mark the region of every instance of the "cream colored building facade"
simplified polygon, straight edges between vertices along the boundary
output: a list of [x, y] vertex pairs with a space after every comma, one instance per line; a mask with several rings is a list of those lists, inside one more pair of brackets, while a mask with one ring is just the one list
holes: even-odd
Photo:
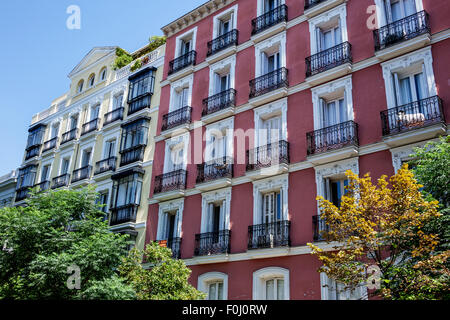
[[145, 231], [147, 216], [147, 200], [151, 183], [154, 146], [160, 96], [160, 83], [162, 76], [165, 50], [165, 46], [162, 46], [140, 57], [143, 66], [132, 71], [134, 62], [120, 70], [113, 70], [112, 66], [116, 57], [116, 47], [94, 47], [71, 72], [68, 76], [71, 81], [70, 89], [67, 93], [53, 101], [51, 107], [33, 116], [29, 131], [28, 141], [22, 165], [18, 171], [15, 200], [16, 205], [23, 205], [28, 196], [30, 187], [46, 190], [65, 188], [75, 189], [94, 184], [100, 196], [98, 201], [103, 204], [103, 209], [113, 231], [129, 234], [138, 248], [142, 248], [145, 241]]

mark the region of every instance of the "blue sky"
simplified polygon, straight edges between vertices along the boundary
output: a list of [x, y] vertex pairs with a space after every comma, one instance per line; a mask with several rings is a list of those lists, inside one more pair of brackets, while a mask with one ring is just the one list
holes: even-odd
[[[131, 52], [145, 45], [151, 35], [162, 35], [161, 27], [206, 2], [206, 0], [135, 0], [131, 1], [109, 0], [24, 0], [6, 1], [2, 0], [0, 4], [0, 123], [0, 176], [20, 166], [24, 153], [28, 129], [32, 116], [50, 106], [52, 100], [67, 91], [69, 87], [68, 74], [92, 47], [117, 45]], [[66, 21], [70, 15], [65, 12], [70, 5], [78, 5], [81, 10], [81, 30], [67, 30]]]

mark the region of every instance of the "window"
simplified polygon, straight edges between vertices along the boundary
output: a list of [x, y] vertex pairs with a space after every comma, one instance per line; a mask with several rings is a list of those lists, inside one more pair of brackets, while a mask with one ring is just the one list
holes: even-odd
[[220, 272], [209, 272], [203, 274], [198, 277], [198, 290], [204, 292], [207, 296], [207, 300], [228, 300], [228, 275]]
[[112, 205], [115, 208], [117, 208], [128, 205], [139, 205], [141, 196], [142, 184], [142, 174], [138, 173], [135, 173], [128, 176], [113, 181], [113, 189], [112, 196], [113, 194]]
[[265, 281], [265, 300], [284, 300], [284, 279], [282, 278], [272, 278], [274, 279], [269, 279]]
[[[256, 69], [255, 72], [257, 77], [264, 75], [279, 69], [286, 66], [286, 32], [282, 32], [270, 38], [255, 45], [255, 49], [256, 61], [255, 65]], [[278, 81], [275, 78], [274, 81]]]
[[67, 174], [69, 170], [70, 160], [70, 158], [65, 158], [62, 160], [61, 169], [61, 175]]
[[367, 290], [365, 286], [361, 285], [354, 289], [355, 290], [350, 290], [350, 288], [347, 288], [345, 284], [337, 282], [336, 280], [327, 277], [326, 273], [321, 273], [320, 277], [321, 279], [322, 291], [321, 289], [322, 295], [322, 300], [367, 300]]
[[253, 272], [253, 300], [289, 300], [289, 270], [283, 268], [275, 267], [270, 267], [266, 268]]
[[58, 136], [59, 132], [60, 123], [59, 122], [54, 124], [53, 123], [51, 130], [51, 139], [56, 138]]
[[[174, 201], [160, 203], [159, 208], [158, 228], [157, 235], [157, 240], [170, 240], [181, 237], [181, 230], [182, 216], [184, 205], [184, 199], [172, 200]], [[180, 243], [168, 241], [171, 242], [168, 246], [174, 249], [170, 244], [176, 245]]]
[[413, 14], [417, 12], [416, 5], [416, 0], [384, 0], [384, 4], [385, 12], [388, 23], [391, 23], [397, 21]]
[[78, 124], [78, 116], [79, 118], [78, 114], [76, 114], [70, 117], [70, 129], [68, 130], [73, 130], [77, 128]]
[[123, 93], [122, 93], [115, 95], [113, 98], [113, 103], [112, 110], [116, 110], [122, 107], [123, 105]]
[[88, 79], [88, 83], [89, 87], [93, 87], [95, 83], [95, 75], [93, 74], [91, 74]]
[[42, 140], [44, 136], [46, 127], [41, 125], [40, 126], [30, 129], [28, 137], [27, 146], [27, 148], [33, 146], [39, 145], [42, 144]]
[[265, 145], [283, 140], [287, 141], [288, 137], [287, 136], [287, 100], [283, 99], [267, 105], [254, 109], [255, 133], [255, 143], [257, 147], [265, 146]]
[[262, 195], [262, 221], [267, 224], [276, 222], [282, 220], [282, 215], [283, 211], [282, 208], [281, 193], [278, 191], [274, 192], [266, 193]]
[[108, 192], [107, 190], [105, 191], [100, 192], [97, 201], [97, 203], [101, 211], [105, 213], [105, 215], [104, 222], [108, 217], [107, 213], [108, 211]]
[[99, 103], [98, 105], [96, 105], [91, 108], [90, 117], [90, 121], [94, 121], [94, 120], [98, 119], [100, 107]]
[[236, 58], [235, 56], [231, 56], [216, 63], [210, 66], [210, 70], [209, 97], [226, 91], [229, 89], [234, 88], [235, 82], [234, 84]]
[[81, 166], [79, 167], [83, 168], [89, 166], [90, 161], [92, 153], [92, 149], [88, 149], [83, 151], [81, 161]]
[[166, 140], [165, 150], [164, 169], [164, 173], [172, 172], [178, 170], [186, 170], [187, 162], [188, 161], [187, 157], [187, 153], [189, 142], [189, 134], [188, 133]]
[[132, 113], [147, 107], [150, 107], [151, 103], [151, 97], [153, 93], [154, 89], [154, 69], [149, 69], [144, 72], [140, 72], [130, 77], [129, 91], [128, 98], [129, 109], [128, 113]]
[[254, 225], [288, 220], [288, 175], [283, 175], [276, 178], [268, 178], [253, 183], [254, 185], [254, 195], [258, 195], [254, 197], [254, 217], [253, 221]]
[[77, 86], [77, 91], [75, 92], [80, 93], [83, 91], [84, 80], [80, 80]]
[[184, 107], [189, 106], [188, 101], [189, 92], [189, 88], [188, 87], [184, 87], [175, 91], [176, 98], [175, 101], [176, 101], [175, 106], [175, 110], [180, 109]]
[[107, 69], [105, 66], [100, 72], [100, 77], [101, 81], [107, 80], [106, 79], [107, 73]]
[[397, 105], [398, 106], [404, 105], [427, 98], [429, 91], [425, 78], [425, 74], [424, 65], [422, 64], [416, 66], [415, 70], [407, 71], [403, 73], [401, 72], [393, 72], [393, 78], [395, 90], [395, 94]]
[[219, 190], [204, 193], [202, 195], [202, 216], [201, 233], [216, 232], [225, 230], [229, 230], [230, 202], [231, 204], [231, 188], [227, 188]]
[[179, 145], [172, 147], [170, 150], [169, 162], [168, 167], [169, 172], [180, 170], [184, 168], [185, 167], [184, 162], [184, 152], [183, 145]]
[[121, 151], [122, 151], [141, 145], [146, 145], [148, 140], [148, 129], [149, 123], [147, 119], [142, 119], [127, 125], [122, 128], [121, 143]]
[[336, 18], [322, 25], [317, 26], [316, 30], [317, 34], [317, 51], [319, 52], [324, 51], [338, 45], [342, 43], [342, 29], [340, 25], [340, 18]]
[[197, 27], [194, 28], [179, 36], [176, 39], [175, 58], [179, 57], [188, 53], [191, 51], [195, 50]]
[[31, 165], [19, 170], [17, 181], [17, 189], [31, 187], [33, 187], [35, 182], [36, 176], [37, 166], [35, 165]]
[[50, 170], [50, 165], [46, 165], [42, 167], [41, 177], [40, 181], [41, 183], [49, 180]]
[[220, 282], [215, 282], [209, 283], [208, 288], [208, 293], [207, 300], [223, 300], [223, 282], [219, 281]]
[[172, 112], [181, 108], [188, 106], [190, 106], [191, 102], [192, 95], [193, 77], [192, 73], [191, 75], [172, 83], [171, 86], [170, 103], [169, 108], [169, 112]]
[[326, 178], [324, 182], [324, 184], [325, 190], [324, 188], [325, 199], [333, 203], [335, 206], [340, 207], [341, 203], [341, 200], [342, 196], [346, 193], [345, 189], [348, 185], [349, 182], [348, 179], [340, 178], [342, 179], [334, 178], [335, 179], [330, 178]]
[[236, 5], [215, 16], [214, 18], [213, 25], [213, 39], [225, 34], [236, 28], [237, 20], [237, 12], [238, 6]]
[[115, 156], [115, 150], [116, 140], [114, 139], [115, 140], [110, 140], [105, 142], [104, 159], [108, 159]]

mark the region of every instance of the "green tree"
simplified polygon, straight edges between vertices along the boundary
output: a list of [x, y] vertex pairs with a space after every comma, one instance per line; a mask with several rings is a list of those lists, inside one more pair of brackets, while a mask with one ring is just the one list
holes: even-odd
[[[25, 207], [4, 208], [0, 210], [0, 299], [113, 299], [131, 299], [135, 291], [117, 278], [117, 269], [126, 253], [127, 237], [110, 232], [108, 225], [103, 220], [103, 214], [95, 203], [97, 195], [92, 188], [76, 190], [63, 190], [32, 194]], [[80, 271], [80, 289], [69, 289], [68, 280], [75, 274], [68, 273], [70, 266], [77, 266]]]
[[[182, 260], [173, 259], [171, 250], [160, 246], [155, 242], [147, 245], [143, 252], [133, 249], [128, 257], [124, 259], [123, 263], [119, 269], [121, 275], [134, 289], [139, 300], [193, 300], [204, 299], [205, 295], [190, 285], [188, 281], [191, 271]], [[141, 263], [143, 255], [146, 261], [149, 265], [149, 269], [145, 269]]]
[[133, 58], [128, 52], [121, 48], [116, 48], [116, 58], [113, 64], [113, 69], [116, 70], [120, 69], [126, 66], [131, 63], [134, 59]]

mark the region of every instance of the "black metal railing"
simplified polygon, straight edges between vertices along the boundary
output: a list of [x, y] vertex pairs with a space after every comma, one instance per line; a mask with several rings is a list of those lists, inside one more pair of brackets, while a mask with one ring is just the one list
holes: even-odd
[[180, 259], [181, 255], [181, 244], [182, 238], [173, 238], [166, 240], [166, 247], [172, 250], [172, 257], [175, 259]]
[[62, 135], [61, 144], [61, 145], [77, 138], [78, 133], [78, 129], [76, 128], [73, 129], [67, 132]]
[[419, 12], [399, 20], [373, 31], [375, 47], [375, 51], [381, 50], [401, 42], [412, 39], [423, 34], [430, 33], [431, 31], [428, 13], [424, 11]]
[[306, 58], [306, 77], [309, 77], [347, 63], [352, 63], [352, 57], [351, 44], [348, 42], [344, 42], [340, 44], [311, 56]]
[[210, 56], [233, 45], [238, 45], [238, 37], [239, 33], [238, 30], [234, 29], [224, 34], [219, 36], [215, 39], [211, 41], [210, 40], [207, 44], [208, 51], [207, 52], [207, 56]]
[[202, 183], [207, 182], [218, 179], [225, 178], [233, 178], [233, 159], [230, 157], [222, 157], [224, 158], [217, 159], [201, 164], [197, 164], [197, 176], [196, 183]]
[[82, 125], [81, 134], [82, 135], [84, 135], [93, 131], [97, 130], [99, 126], [99, 118], [94, 119]]
[[163, 114], [162, 121], [162, 127], [161, 129], [162, 131], [170, 129], [176, 127], [180, 125], [187, 124], [191, 123], [191, 118], [192, 108], [188, 106], [184, 107], [164, 115]]
[[39, 183], [34, 186], [35, 188], [39, 188], [37, 189], [42, 192], [43, 191], [49, 190], [50, 188], [50, 181], [43, 181]]
[[127, 149], [119, 151], [120, 155], [121, 153], [120, 166], [124, 166], [134, 162], [141, 161], [143, 161], [144, 157], [144, 154], [146, 145], [144, 145], [140, 144]]
[[72, 183], [80, 181], [85, 179], [89, 179], [92, 171], [92, 166], [88, 165], [78, 169], [74, 170], [72, 174], [72, 179], [71, 181]]
[[289, 142], [282, 140], [261, 146], [251, 150], [247, 150], [247, 163], [246, 170], [249, 171], [256, 170], [269, 167], [274, 166], [281, 164], [289, 164], [290, 159], [289, 152]]
[[358, 124], [353, 121], [348, 121], [343, 123], [342, 123], [307, 133], [307, 154], [311, 155], [342, 148], [350, 145], [359, 146], [358, 131]]
[[186, 179], [187, 171], [182, 169], [163, 174], [155, 177], [155, 184], [154, 193], [158, 193], [177, 190], [184, 190], [186, 186]]
[[57, 142], [58, 142], [58, 138], [56, 137], [54, 138], [52, 138], [52, 139], [45, 142], [44, 141], [43, 147], [43, 151], [41, 152], [45, 152], [50, 150], [56, 148]]
[[26, 186], [28, 187], [23, 187], [16, 190], [16, 192], [15, 201], [18, 202], [23, 200], [29, 197], [30, 191], [31, 186]]
[[213, 255], [226, 253], [230, 253], [230, 242], [231, 230], [220, 230], [222, 231], [197, 234], [195, 237], [195, 246], [194, 255], [197, 256]]
[[70, 178], [70, 174], [65, 174], [61, 175], [52, 179], [52, 187], [50, 188], [54, 189], [66, 186], [68, 186]]
[[136, 222], [136, 218], [139, 205], [135, 204], [128, 204], [126, 205], [120, 206], [113, 208], [111, 208], [110, 223], [111, 226], [129, 222], [133, 222], [134, 223]]
[[288, 19], [288, 7], [285, 5], [280, 5], [280, 6], [263, 14], [260, 16], [252, 20], [252, 36], [267, 29], [281, 22], [286, 22]]
[[288, 76], [288, 70], [283, 67], [264, 75], [254, 79], [249, 82], [250, 87], [250, 91], [249, 98], [257, 97], [282, 87], [289, 87]]
[[437, 95], [432, 97], [417, 101], [401, 106], [389, 109], [381, 112], [382, 131], [383, 136], [395, 134], [440, 123], [445, 123], [445, 120], [442, 105], [442, 101]]
[[103, 126], [105, 126], [109, 124], [118, 120], [123, 120], [124, 107], [120, 107], [105, 114], [104, 117], [104, 122]]
[[307, 10], [317, 5], [326, 1], [329, 1], [327, 0], [305, 0], [304, 10]]
[[128, 102], [128, 106], [129, 105], [127, 114], [128, 116], [138, 111], [142, 110], [146, 108], [150, 108], [151, 104], [151, 98], [153, 93], [148, 93], [148, 94], [136, 100]]
[[190, 65], [195, 65], [196, 63], [196, 56], [197, 54], [195, 50], [193, 50], [169, 62], [169, 69], [168, 74], [170, 75]]
[[249, 226], [248, 231], [248, 249], [271, 248], [286, 246], [290, 246], [290, 221], [285, 220], [276, 222], [257, 225]]
[[322, 235], [322, 231], [327, 232], [329, 229], [324, 219], [323, 219], [319, 216], [314, 216], [312, 217], [313, 229], [313, 240], [316, 241], [321, 241], [325, 240], [323, 236]]
[[27, 149], [26, 153], [25, 160], [31, 159], [31, 158], [39, 156], [41, 148], [41, 145], [38, 145], [31, 147]]
[[234, 89], [229, 89], [204, 99], [203, 102], [202, 117], [219, 111], [227, 108], [235, 106], [236, 90]]
[[116, 167], [117, 157], [109, 157], [109, 158], [96, 162], [95, 169], [94, 175], [95, 173], [95, 175], [103, 173], [109, 171], [115, 171]]

